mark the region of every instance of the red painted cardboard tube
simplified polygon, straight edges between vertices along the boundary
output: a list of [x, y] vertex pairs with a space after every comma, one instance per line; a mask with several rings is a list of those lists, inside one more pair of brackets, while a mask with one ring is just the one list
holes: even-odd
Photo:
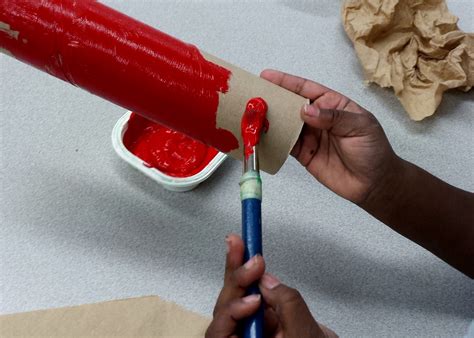
[[93, 0], [0, 0], [0, 47], [2, 51], [41, 70], [110, 101], [127, 109], [132, 110], [149, 119], [184, 133], [224, 152], [228, 152], [239, 147], [237, 139], [230, 131], [216, 127], [216, 114], [219, 103], [219, 95], [227, 93], [231, 73], [228, 69], [206, 60], [197, 48], [176, 39]]

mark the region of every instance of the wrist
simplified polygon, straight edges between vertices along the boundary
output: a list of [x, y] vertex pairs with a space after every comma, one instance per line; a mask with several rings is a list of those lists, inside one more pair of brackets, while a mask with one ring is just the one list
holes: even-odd
[[413, 176], [413, 165], [394, 154], [388, 166], [388, 168], [385, 172], [374, 185], [364, 202], [358, 205], [369, 213], [380, 219], [382, 219], [394, 212], [396, 212], [397, 206], [401, 204], [406, 197], [406, 187], [410, 186], [411, 177]]

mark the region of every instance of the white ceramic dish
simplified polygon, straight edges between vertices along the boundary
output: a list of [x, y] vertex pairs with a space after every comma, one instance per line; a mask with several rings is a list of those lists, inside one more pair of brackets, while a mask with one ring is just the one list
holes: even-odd
[[128, 112], [120, 118], [115, 125], [112, 132], [112, 145], [118, 155], [133, 167], [147, 176], [154, 180], [165, 188], [171, 191], [180, 192], [190, 191], [195, 188], [201, 183], [211, 176], [216, 170], [225, 160], [227, 156], [226, 154], [219, 152], [209, 164], [200, 172], [190, 177], [180, 178], [174, 177], [167, 175], [155, 168], [150, 168], [144, 165], [143, 161], [128, 150], [123, 143], [123, 137], [128, 127], [128, 122], [132, 113]]

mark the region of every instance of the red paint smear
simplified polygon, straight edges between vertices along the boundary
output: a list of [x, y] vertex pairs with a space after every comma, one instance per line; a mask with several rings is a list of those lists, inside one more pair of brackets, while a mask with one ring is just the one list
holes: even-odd
[[128, 123], [128, 128], [124, 136], [123, 141], [127, 149], [142, 160], [146, 166], [155, 168], [170, 176], [177, 177], [188, 177], [196, 174], [202, 171], [218, 153], [218, 151], [179, 132], [177, 132], [159, 124], [153, 122], [133, 113]]
[[10, 25], [10, 29], [19, 33], [18, 39], [4, 31], [0, 31], [0, 47], [10, 52], [17, 58], [61, 79], [157, 122], [184, 133], [224, 152], [238, 148], [238, 141], [230, 131], [216, 127], [216, 114], [219, 102], [219, 94], [227, 93], [230, 71], [205, 59], [196, 47], [176, 39], [93, 0], [16, 0], [12, 1], [0, 1], [0, 21]]
[[253, 98], [248, 101], [245, 112], [244, 112], [241, 123], [241, 129], [244, 146], [244, 150], [245, 158], [248, 158], [253, 152], [253, 147], [259, 143], [262, 132], [267, 132], [269, 128], [269, 123], [266, 117], [268, 106], [263, 98], [257, 97], [259, 98]]

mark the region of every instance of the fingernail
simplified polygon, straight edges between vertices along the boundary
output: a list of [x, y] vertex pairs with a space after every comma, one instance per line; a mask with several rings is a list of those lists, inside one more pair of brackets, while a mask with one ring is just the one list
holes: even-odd
[[258, 258], [256, 258], [260, 255], [255, 255], [257, 256], [254, 256], [248, 261], [244, 264], [244, 268], [248, 270], [252, 268], [256, 265], [257, 261]]
[[245, 297], [242, 298], [242, 301], [245, 303], [255, 303], [259, 301], [261, 297], [261, 295], [259, 294], [252, 294], [254, 295], [249, 295]]
[[319, 109], [313, 105], [307, 104], [306, 103], [303, 107], [304, 114], [307, 116], [312, 117], [317, 117], [319, 114]]
[[231, 241], [229, 237], [230, 236], [226, 236], [225, 238], [226, 246], [226, 252], [229, 253], [231, 248]]
[[273, 289], [282, 283], [274, 276], [270, 274], [266, 273], [262, 276], [262, 277], [260, 282], [262, 286], [266, 288], [267, 289]]

